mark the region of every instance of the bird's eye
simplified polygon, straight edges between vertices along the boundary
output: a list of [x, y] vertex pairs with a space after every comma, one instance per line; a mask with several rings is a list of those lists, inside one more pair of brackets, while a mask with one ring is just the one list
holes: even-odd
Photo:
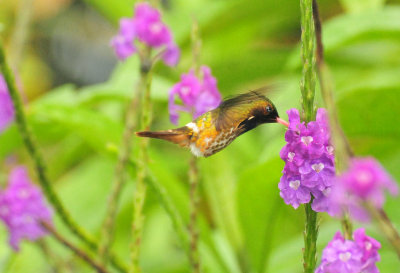
[[272, 108], [269, 106], [267, 106], [266, 109], [268, 113], [272, 111]]

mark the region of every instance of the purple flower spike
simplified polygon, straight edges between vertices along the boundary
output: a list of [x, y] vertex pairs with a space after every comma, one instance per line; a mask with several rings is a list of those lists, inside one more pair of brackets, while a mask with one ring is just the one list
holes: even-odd
[[162, 58], [166, 65], [170, 66], [174, 66], [178, 63], [180, 55], [179, 49], [173, 41], [171, 32], [167, 26], [162, 21], [160, 12], [149, 4], [145, 2], [141, 2], [135, 5], [134, 18], [122, 18], [120, 21], [120, 29], [118, 34], [111, 41], [111, 45], [114, 49], [118, 58], [124, 60], [138, 51], [134, 43], [138, 41], [152, 48], [162, 48], [159, 50], [165, 50]]
[[[333, 180], [335, 173], [333, 147], [331, 147], [329, 129], [326, 114], [324, 109], [318, 109], [317, 114], [316, 121], [312, 121], [307, 124], [301, 122], [299, 113], [297, 109], [291, 109], [287, 111], [289, 119], [289, 125], [288, 130], [285, 135], [285, 139], [287, 143], [282, 149], [279, 156], [284, 160], [286, 164], [283, 171], [283, 176], [279, 185], [281, 192], [281, 196], [284, 200], [286, 204], [289, 204], [296, 208], [301, 204], [310, 202], [312, 195], [314, 198], [312, 205], [313, 210], [321, 212], [327, 211], [329, 206], [327, 197], [330, 193]], [[298, 177], [299, 184], [302, 185], [295, 192], [288, 186], [287, 177]]]
[[6, 83], [2, 74], [0, 74], [0, 133], [9, 126], [9, 124], [13, 121], [14, 117], [14, 109], [12, 101], [10, 96], [8, 90]]
[[398, 191], [397, 185], [390, 176], [384, 169], [381, 164], [371, 157], [367, 158], [354, 158], [351, 162], [348, 170], [336, 179], [330, 198], [331, 205], [332, 208], [329, 213], [334, 216], [341, 216], [342, 214], [341, 208], [345, 208], [349, 212], [351, 217], [360, 221], [369, 221], [369, 215], [362, 205], [363, 202], [369, 202], [378, 208], [382, 208], [385, 200], [384, 190], [388, 190], [392, 195], [396, 195]]
[[[200, 70], [202, 75], [200, 79], [196, 77], [193, 70], [189, 71], [189, 73], [181, 75], [181, 81], [174, 85], [171, 89], [169, 95], [169, 107], [170, 119], [172, 123], [177, 124], [179, 117], [179, 112], [187, 112], [192, 114], [193, 118], [196, 118], [202, 114], [217, 107], [221, 101], [221, 96], [218, 90], [216, 79], [212, 76], [210, 68], [206, 66], [202, 66]], [[182, 104], [176, 104], [175, 99], [176, 94], [182, 102]]]
[[332, 241], [328, 243], [322, 254], [321, 263], [314, 273], [361, 273], [359, 272], [368, 273], [380, 273], [375, 264], [375, 263], [380, 260], [377, 250], [380, 249], [380, 243], [370, 237], [365, 235], [364, 229], [358, 229], [353, 234], [354, 240], [345, 240], [339, 231], [336, 233]]
[[33, 241], [46, 235], [46, 231], [41, 227], [40, 222], [41, 221], [52, 223], [52, 212], [45, 202], [41, 192], [30, 180], [24, 167], [16, 167], [10, 175], [8, 187], [3, 191], [0, 192], [0, 218], [5, 224], [9, 231], [9, 243], [14, 250], [18, 251], [20, 242], [23, 239], [27, 239]]

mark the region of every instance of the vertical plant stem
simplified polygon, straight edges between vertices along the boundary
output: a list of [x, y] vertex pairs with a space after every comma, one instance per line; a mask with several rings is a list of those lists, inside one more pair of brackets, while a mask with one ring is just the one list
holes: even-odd
[[312, 0], [300, 0], [301, 16], [301, 56], [303, 64], [303, 68], [301, 81], [300, 85], [302, 96], [302, 105], [304, 117], [304, 121], [308, 122], [314, 119], [315, 115], [314, 101], [315, 89], [315, 67], [314, 44], [314, 27], [312, 11]]
[[[303, 64], [303, 71], [300, 85], [302, 96], [303, 119], [308, 122], [315, 118], [314, 98], [315, 94], [315, 67], [314, 44], [314, 28], [312, 8], [312, 0], [300, 0], [301, 18], [301, 56]], [[304, 236], [305, 245], [304, 249], [303, 258], [304, 272], [309, 273], [314, 272], [316, 264], [316, 243], [318, 234], [317, 213], [311, 209], [311, 202], [305, 205], [305, 210], [306, 220]]]
[[52, 234], [54, 238], [66, 247], [73, 251], [76, 255], [84, 261], [86, 262], [98, 272], [101, 273], [108, 273], [108, 271], [98, 263], [93, 260], [89, 255], [82, 250], [80, 249], [65, 238], [54, 229], [50, 224], [43, 222], [42, 221], [42, 226], [51, 234]]
[[316, 243], [318, 235], [317, 214], [311, 207], [311, 202], [306, 204], [305, 205], [306, 224], [304, 234], [305, 247], [303, 255], [304, 263], [304, 272], [310, 273], [314, 272], [316, 264]]
[[99, 258], [102, 263], [106, 265], [109, 257], [109, 250], [112, 244], [114, 234], [115, 220], [118, 208], [118, 204], [122, 189], [127, 179], [126, 167], [132, 150], [132, 139], [136, 126], [138, 102], [142, 94], [143, 78], [140, 79], [135, 94], [130, 103], [127, 110], [125, 127], [119, 151], [117, 164], [116, 164], [114, 177], [112, 185], [112, 190], [108, 200], [108, 203], [106, 215], [102, 228], [101, 233], [102, 234], [99, 249]]
[[[28, 152], [33, 161], [40, 185], [47, 199], [51, 204], [63, 222], [75, 236], [81, 240], [93, 250], [97, 249], [97, 244], [73, 219], [68, 212], [54, 190], [48, 178], [46, 169], [47, 169], [42, 156], [38, 149], [28, 126], [24, 112], [22, 102], [16, 87], [13, 75], [6, 61], [2, 42], [0, 40], [0, 68], [6, 82], [13, 104], [15, 111], [15, 119], [24, 144]], [[113, 257], [113, 263], [120, 271], [125, 272], [124, 267], [116, 257]]]
[[200, 273], [200, 266], [198, 248], [198, 233], [196, 225], [197, 220], [198, 202], [198, 175], [197, 158], [193, 155], [190, 160], [189, 173], [189, 193], [190, 211], [189, 226], [188, 226], [190, 237], [190, 260], [193, 273]]
[[[317, 0], [313, 0], [312, 4], [313, 6], [313, 15], [315, 28], [316, 46], [316, 58], [317, 70], [322, 96], [323, 99], [328, 112], [330, 126], [332, 134], [332, 140], [335, 148], [336, 168], [336, 173], [339, 174], [347, 168], [350, 159], [353, 155], [353, 152], [345, 135], [340, 125], [334, 101], [333, 88], [333, 83], [326, 63], [325, 65], [322, 38], [322, 26], [318, 7]], [[352, 236], [352, 225], [347, 212], [346, 212], [342, 220], [342, 227], [345, 238], [351, 240]]]
[[[147, 188], [145, 181], [147, 174], [147, 168], [148, 156], [147, 152], [148, 146], [148, 138], [140, 138], [139, 143], [139, 152], [137, 166], [137, 175], [136, 186], [133, 198], [133, 212], [132, 233], [131, 254], [131, 264], [130, 273], [136, 273], [141, 272], [139, 261], [144, 221], [143, 209], [146, 196]], [[142, 95], [142, 108], [140, 124], [142, 130], [149, 130], [151, 119], [151, 100], [150, 96], [151, 88], [151, 65], [148, 65], [147, 58], [145, 58], [142, 64], [141, 71], [141, 78], [144, 85], [144, 91]]]
[[[199, 178], [198, 171], [197, 158], [192, 155], [190, 159], [188, 177], [189, 175], [189, 211], [190, 211], [188, 228], [190, 240], [190, 260], [191, 268], [193, 273], [200, 273], [200, 261], [198, 249], [198, 240], [199, 236], [197, 228], [198, 200], [199, 202], [198, 190]], [[195, 72], [196, 78], [201, 78], [200, 67], [201, 40], [199, 36], [199, 27], [196, 19], [193, 17], [192, 29], [191, 33], [192, 51], [192, 66]]]

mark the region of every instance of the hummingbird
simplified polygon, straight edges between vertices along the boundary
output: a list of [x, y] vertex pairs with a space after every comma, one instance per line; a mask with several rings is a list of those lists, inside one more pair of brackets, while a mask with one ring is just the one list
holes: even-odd
[[189, 149], [197, 157], [208, 157], [220, 151], [229, 145], [235, 139], [239, 136], [253, 129], [259, 125], [266, 123], [281, 123], [287, 126], [287, 122], [279, 118], [277, 110], [273, 103], [260, 90], [256, 90], [241, 94], [223, 101], [218, 107], [203, 114], [196, 119], [182, 127], [163, 131], [149, 131], [135, 132], [138, 137], [147, 137], [165, 140]]

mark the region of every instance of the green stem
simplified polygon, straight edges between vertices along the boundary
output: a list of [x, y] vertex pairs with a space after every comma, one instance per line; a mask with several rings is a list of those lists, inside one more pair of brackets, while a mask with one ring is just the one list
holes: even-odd
[[[52, 205], [63, 222], [69, 229], [72, 233], [80, 239], [93, 250], [97, 249], [97, 245], [94, 239], [91, 238], [72, 218], [55, 192], [48, 178], [45, 164], [41, 154], [37, 148], [32, 135], [29, 129], [24, 112], [22, 102], [16, 87], [13, 75], [6, 61], [2, 42], [0, 40], [0, 67], [8, 88], [8, 90], [12, 99], [15, 112], [15, 119], [23, 141], [28, 152], [34, 163], [39, 182], [44, 193], [48, 200]], [[124, 267], [116, 257], [113, 257], [113, 265], [122, 272], [126, 271]]]
[[[315, 97], [315, 67], [314, 44], [314, 28], [312, 8], [312, 0], [300, 0], [301, 18], [301, 26], [302, 30], [301, 35], [301, 56], [303, 64], [303, 71], [300, 85], [302, 97], [303, 119], [304, 121], [309, 122], [315, 118], [314, 95]], [[304, 238], [305, 244], [303, 256], [304, 272], [309, 273], [314, 272], [316, 264], [316, 244], [318, 233], [317, 216], [317, 212], [313, 211], [311, 207], [311, 202], [305, 205], [306, 224], [305, 227]]]
[[301, 26], [302, 30], [301, 35], [301, 56], [303, 64], [303, 69], [301, 81], [300, 85], [302, 96], [302, 105], [304, 117], [304, 121], [308, 122], [314, 119], [315, 115], [314, 101], [315, 89], [315, 67], [314, 44], [314, 27], [312, 15], [312, 0], [300, 0], [301, 16]]
[[139, 81], [135, 94], [127, 110], [125, 127], [120, 148], [119, 150], [118, 159], [115, 169], [114, 179], [112, 185], [112, 191], [109, 197], [107, 210], [101, 233], [102, 235], [99, 250], [99, 259], [103, 264], [107, 264], [108, 257], [114, 234], [115, 220], [118, 208], [118, 202], [124, 185], [127, 179], [127, 175], [125, 169], [129, 159], [132, 149], [132, 139], [136, 126], [136, 118], [139, 98], [141, 97], [143, 82]]
[[80, 258], [87, 263], [97, 271], [97, 272], [102, 273], [106, 273], [110, 272], [108, 271], [98, 263], [93, 260], [89, 255], [82, 250], [77, 247], [56, 231], [52, 225], [44, 222], [42, 222], [42, 225], [51, 235], [52, 233], [53, 237], [67, 248], [68, 248], [72, 251]]
[[[136, 187], [133, 199], [133, 211], [132, 234], [133, 240], [131, 246], [131, 264], [130, 273], [136, 273], [141, 272], [139, 261], [144, 220], [143, 209], [146, 196], [147, 188], [145, 181], [147, 174], [147, 169], [148, 157], [147, 153], [148, 145], [148, 138], [140, 138], [139, 147], [139, 151], [137, 167], [137, 174]], [[141, 128], [141, 130], [149, 130], [151, 119], [151, 100], [150, 96], [151, 88], [151, 67], [146, 65], [146, 58], [144, 61], [145, 66], [142, 63], [141, 76], [142, 81], [145, 85], [144, 92], [142, 98]]]
[[[198, 206], [199, 198], [198, 190], [199, 178], [198, 172], [197, 159], [195, 156], [191, 156], [189, 164], [189, 170], [188, 174], [189, 178], [189, 204], [190, 212], [188, 228], [190, 239], [189, 258], [192, 270], [193, 273], [198, 273], [201, 271], [199, 254], [198, 247], [199, 236], [196, 223], [197, 223]], [[200, 66], [201, 40], [199, 36], [199, 27], [196, 19], [193, 17], [192, 29], [191, 33], [192, 51], [192, 66], [196, 76], [199, 78], [201, 77]]]
[[194, 156], [192, 156], [190, 161], [189, 172], [189, 191], [190, 211], [189, 226], [188, 226], [190, 237], [190, 260], [193, 273], [200, 273], [200, 265], [198, 249], [198, 232], [196, 227], [198, 206], [198, 198], [199, 200], [198, 191], [198, 184], [199, 180], [198, 175], [197, 158]]
[[311, 202], [306, 204], [305, 205], [306, 224], [304, 234], [305, 247], [303, 255], [303, 259], [304, 265], [303, 263], [305, 273], [313, 273], [316, 266], [316, 243], [318, 235], [317, 214], [311, 207]]

